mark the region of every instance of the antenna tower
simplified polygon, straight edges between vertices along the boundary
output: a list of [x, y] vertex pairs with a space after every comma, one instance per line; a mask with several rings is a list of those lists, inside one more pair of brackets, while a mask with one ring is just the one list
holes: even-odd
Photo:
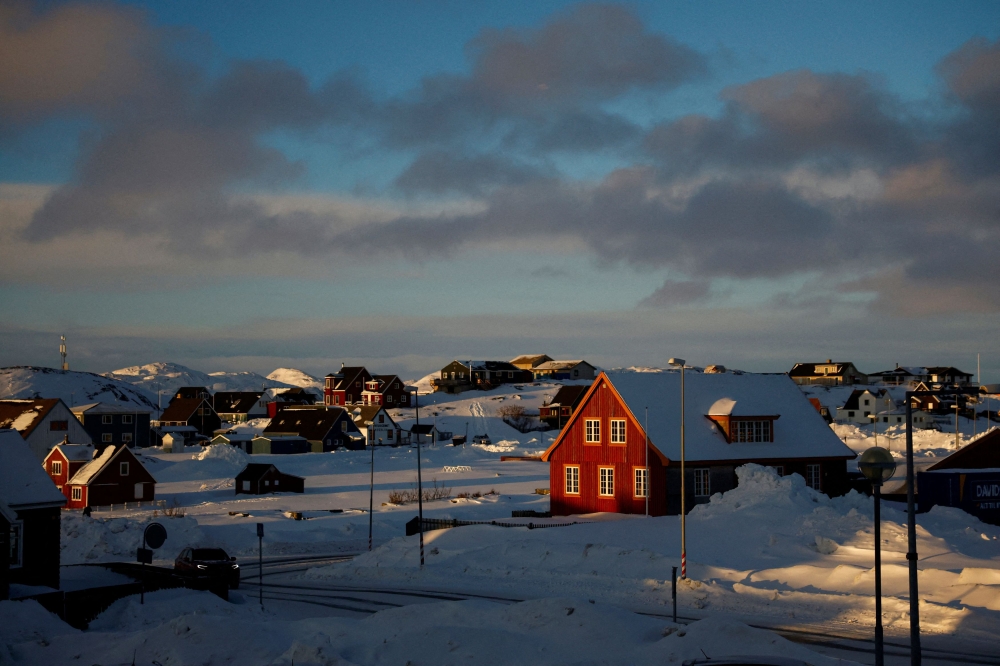
[[66, 339], [65, 335], [62, 335], [61, 338], [60, 348], [61, 362], [61, 369], [68, 372], [69, 368], [66, 358], [67, 356]]

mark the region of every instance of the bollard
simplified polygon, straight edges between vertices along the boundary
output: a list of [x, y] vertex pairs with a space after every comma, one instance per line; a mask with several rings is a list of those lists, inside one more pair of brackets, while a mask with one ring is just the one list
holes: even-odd
[[673, 616], [673, 621], [676, 625], [677, 621], [677, 567], [672, 567], [672, 594]]

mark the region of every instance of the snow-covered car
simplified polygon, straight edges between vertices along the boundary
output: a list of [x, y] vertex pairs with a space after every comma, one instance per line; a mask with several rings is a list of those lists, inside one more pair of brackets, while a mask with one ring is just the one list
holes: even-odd
[[473, 439], [473, 444], [487, 445], [491, 445], [492, 441], [488, 435], [475, 435]]
[[240, 581], [240, 569], [235, 557], [230, 557], [222, 548], [185, 548], [174, 561], [174, 573], [187, 577], [203, 579], [210, 582], [214, 580], [225, 581], [230, 589], [238, 589]]

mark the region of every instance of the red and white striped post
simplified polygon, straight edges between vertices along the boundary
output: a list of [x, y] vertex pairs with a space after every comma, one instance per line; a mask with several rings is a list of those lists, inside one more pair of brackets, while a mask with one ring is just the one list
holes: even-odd
[[686, 552], [682, 551], [681, 560], [681, 578], [684, 579], [686, 578]]

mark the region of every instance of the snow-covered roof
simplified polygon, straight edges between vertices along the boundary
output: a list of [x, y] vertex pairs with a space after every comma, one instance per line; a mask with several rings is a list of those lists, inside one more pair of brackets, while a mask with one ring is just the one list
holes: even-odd
[[53, 451], [58, 451], [69, 461], [89, 461], [93, 459], [95, 450], [93, 446], [89, 444], [59, 444], [53, 448]]
[[49, 506], [63, 506], [67, 499], [56, 487], [39, 462], [35, 455], [16, 430], [4, 429], [0, 431], [0, 498], [11, 510]]
[[11, 428], [19, 432], [26, 439], [60, 400], [56, 399], [16, 399], [0, 401], [0, 428]]
[[98, 414], [151, 414], [151, 410], [147, 409], [131, 404], [118, 404], [98, 402], [82, 405], [78, 405], [71, 408], [72, 413], [78, 416], [85, 413]]
[[[794, 382], [786, 374], [717, 374], [685, 373], [685, 430], [686, 458], [692, 461], [737, 460], [777, 458], [834, 457], [852, 458], [856, 455], [837, 437]], [[607, 373], [598, 378], [598, 383], [604, 376], [619, 393], [640, 426], [646, 421], [644, 408], [648, 407], [648, 433], [651, 443], [670, 460], [680, 460], [680, 374], [676, 371], [659, 373]], [[707, 417], [715, 408], [716, 412], [727, 408], [729, 416], [776, 416], [773, 442], [743, 443], [728, 443], [716, 424]]]
[[538, 365], [532, 370], [539, 371], [551, 370], [556, 371], [564, 369], [571, 369], [587, 361], [582, 360], [555, 360], [545, 362]]
[[107, 446], [100, 455], [89, 462], [79, 469], [70, 480], [68, 484], [75, 485], [87, 485], [93, 477], [97, 475], [104, 466], [114, 457], [117, 449], [113, 446]]

